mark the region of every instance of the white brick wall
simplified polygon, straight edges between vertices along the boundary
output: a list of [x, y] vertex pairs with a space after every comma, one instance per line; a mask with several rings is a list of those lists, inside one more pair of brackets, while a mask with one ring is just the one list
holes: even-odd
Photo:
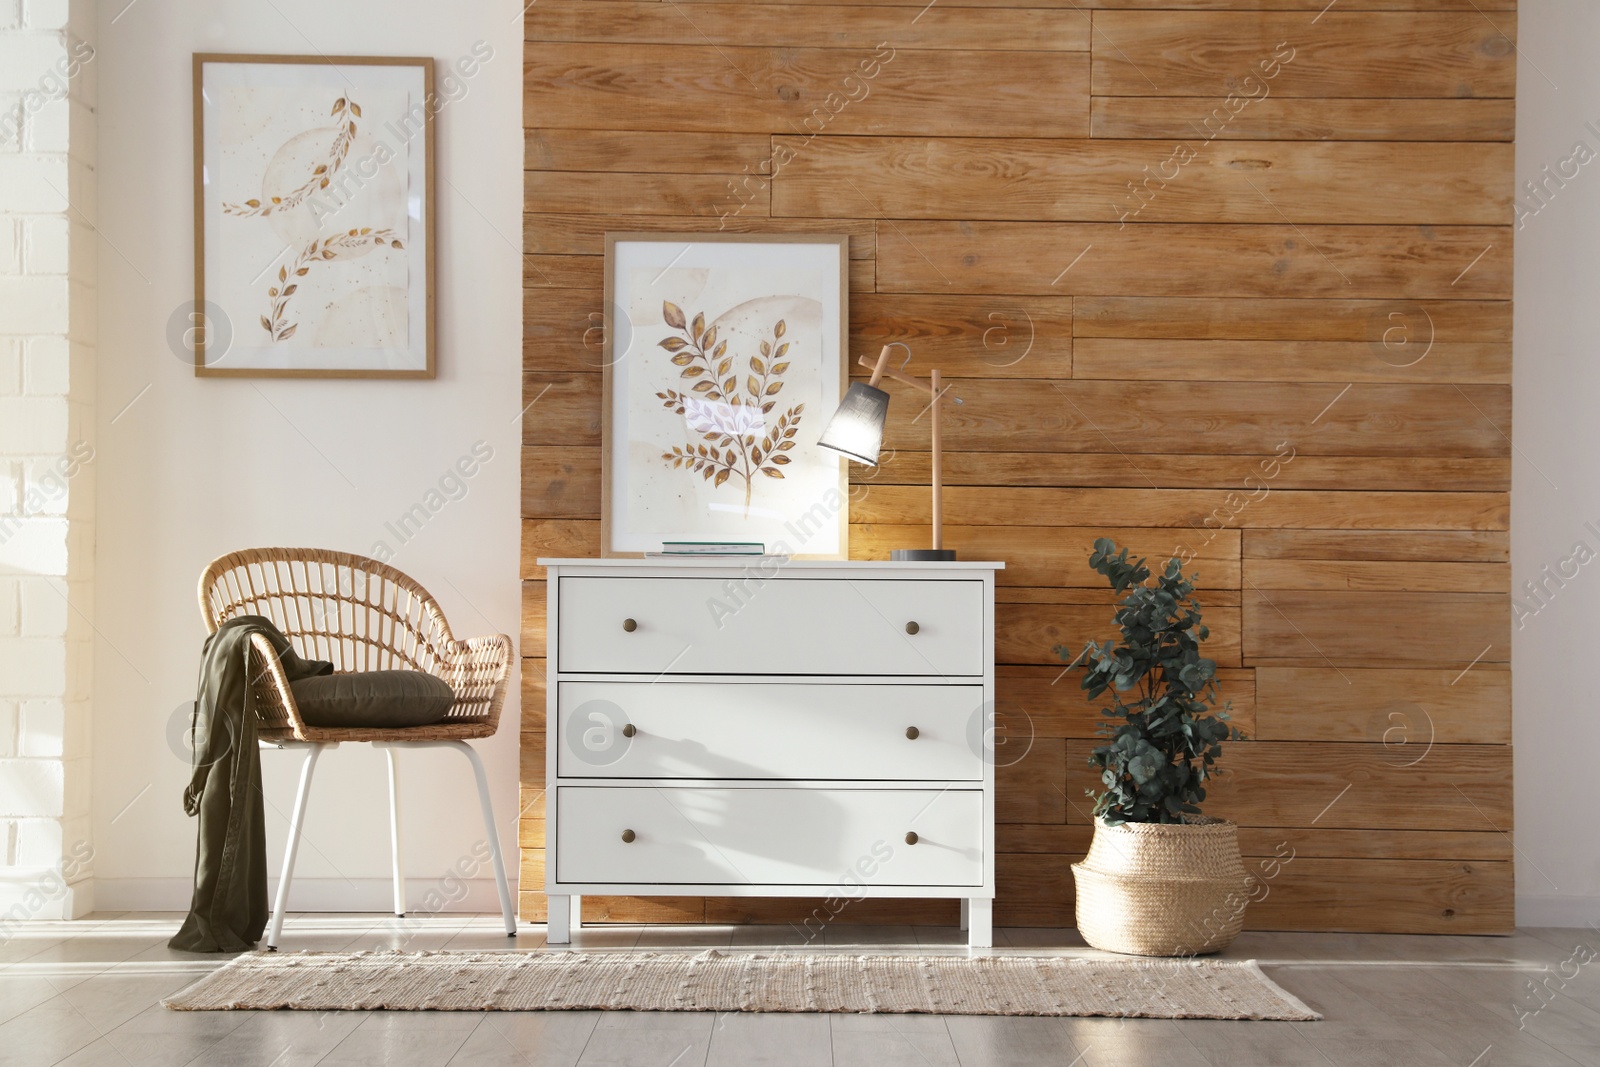
[[91, 0], [0, 0], [0, 903], [39, 897], [41, 878], [76, 883], [30, 911], [31, 918], [74, 918], [92, 905], [92, 889], [82, 857], [89, 848], [90, 663], [93, 633], [90, 586], [93, 517], [92, 480], [83, 476], [85, 434], [93, 422], [94, 299], [97, 256], [93, 54], [79, 34], [92, 31], [94, 16]]

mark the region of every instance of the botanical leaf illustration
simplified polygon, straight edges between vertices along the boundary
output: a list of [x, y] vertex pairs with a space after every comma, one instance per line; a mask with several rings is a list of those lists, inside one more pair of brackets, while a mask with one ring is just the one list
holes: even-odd
[[315, 192], [327, 187], [344, 163], [357, 131], [357, 125], [352, 119], [361, 116], [360, 106], [341, 96], [335, 103], [331, 113], [338, 122], [339, 131], [325, 161], [315, 166], [309, 178], [302, 184], [281, 197], [270, 197], [264, 202], [259, 199], [250, 199], [241, 204], [224, 202], [221, 208], [225, 214], [249, 217], [259, 217], [294, 208]]
[[390, 229], [359, 228], [345, 233], [313, 240], [299, 253], [292, 266], [280, 267], [276, 284], [267, 290], [272, 310], [270, 316], [262, 316], [260, 322], [274, 343], [294, 336], [299, 324], [287, 322], [288, 301], [298, 291], [299, 279], [307, 275], [313, 265], [342, 258], [353, 258], [378, 246], [384, 246], [403, 251], [404, 245]]
[[758, 473], [773, 479], [784, 479], [782, 467], [789, 464], [805, 404], [796, 404], [780, 414], [775, 425], [769, 428], [765, 418], [775, 408], [790, 362], [779, 362], [791, 345], [779, 342], [788, 329], [782, 318], [774, 325], [772, 340], [759, 341], [760, 356], [750, 355], [744, 373], [734, 369], [739, 357], [727, 354], [729, 339], [718, 339], [718, 325], [706, 327], [704, 314], [696, 311], [691, 321], [677, 304], [663, 302], [663, 322], [683, 336], [670, 336], [657, 343], [680, 370], [679, 379], [693, 383], [687, 392], [669, 389], [656, 393], [664, 407], [684, 417], [686, 427], [703, 440], [661, 453], [662, 460], [691, 474], [698, 473], [716, 489], [737, 476], [744, 488], [746, 516], [751, 502], [753, 477]]

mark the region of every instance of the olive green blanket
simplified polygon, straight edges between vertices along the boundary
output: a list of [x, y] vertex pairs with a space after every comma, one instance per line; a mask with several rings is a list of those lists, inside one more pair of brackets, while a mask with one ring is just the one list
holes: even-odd
[[259, 632], [271, 640], [288, 681], [333, 672], [332, 663], [301, 659], [272, 621], [260, 616], [239, 616], [224, 623], [204, 644], [192, 724], [193, 774], [182, 800], [186, 813], [199, 819], [193, 898], [188, 916], [168, 945], [175, 949], [198, 952], [238, 952], [250, 949], [260, 939], [268, 918], [267, 877], [263, 801], [256, 715], [249, 663], [249, 636]]

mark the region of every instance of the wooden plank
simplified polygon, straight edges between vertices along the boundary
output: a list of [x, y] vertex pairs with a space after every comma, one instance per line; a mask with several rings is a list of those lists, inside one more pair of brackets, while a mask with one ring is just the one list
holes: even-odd
[[520, 577], [524, 579], [544, 579], [546, 570], [536, 564], [537, 558], [598, 558], [600, 554], [600, 523], [596, 520], [523, 518], [522, 525]]
[[1088, 134], [1088, 53], [912, 50], [885, 44], [845, 50], [790, 47], [569, 43], [556, 48], [530, 44], [524, 61], [524, 113], [539, 117], [542, 126], [593, 129], [673, 129], [694, 132], [749, 132], [846, 135], [879, 134], [1076, 137]]
[[525, 370], [523, 377], [522, 441], [524, 445], [589, 445], [598, 449], [601, 439], [601, 375], [592, 373], [554, 373]]
[[[1099, 10], [1246, 10], [1319, 12], [1327, 6], [1327, 0], [1029, 0], [1029, 6], [1064, 11], [1085, 12]], [[1341, 0], [1341, 11], [1453, 11], [1516, 12], [1518, 0]], [[819, 5], [836, 6], [840, 0], [697, 0], [702, 3], [756, 3], [779, 2], [801, 6]], [[925, 6], [924, 0], [852, 0], [855, 6], [911, 7], [918, 8]], [[1006, 7], [1015, 5], [1019, 0], [962, 0], [963, 7]]]
[[848, 274], [848, 284], [850, 293], [869, 293], [874, 291], [876, 283], [875, 276], [875, 260], [850, 259], [847, 264]]
[[600, 515], [600, 452], [598, 448], [583, 446], [530, 446], [522, 448], [522, 512], [525, 517], [598, 519]]
[[[1090, 640], [1103, 641], [1116, 635], [1117, 631], [1105, 606], [1047, 604], [1041, 605], [1008, 604], [996, 609], [995, 662], [1006, 664], [1051, 664], [1061, 668]], [[1212, 634], [1204, 645], [1204, 653], [1222, 666], [1240, 667], [1240, 614], [1238, 608], [1214, 607], [1206, 609], [1205, 618]], [[1069, 650], [1065, 660], [1057, 653], [1057, 647]]]
[[1115, 45], [1094, 50], [1092, 93], [1096, 96], [1214, 97], [1221, 86], [1237, 85], [1236, 106], [1247, 111], [1250, 99], [1260, 96], [1303, 98], [1509, 98], [1515, 96], [1515, 19], [1488, 20], [1481, 12], [1423, 13], [1365, 13], [1336, 9], [1325, 12], [1312, 27], [1302, 15], [1229, 12], [1105, 12], [1095, 14], [1096, 37]]
[[599, 256], [525, 254], [523, 258], [525, 292], [528, 288], [593, 289], [598, 291], [603, 281], [603, 258]]
[[1490, 143], [1212, 142], [1193, 134], [1177, 145], [1136, 140], [1049, 140], [974, 138], [775, 137], [775, 152], [794, 154], [771, 181], [772, 215], [824, 217], [843, 209], [853, 213], [878, 214], [882, 204], [892, 204], [895, 218], [1029, 220], [1096, 222], [1316, 223], [1497, 225], [1505, 221], [1511, 209], [1511, 145]]
[[677, 924], [706, 922], [704, 898], [681, 896], [624, 897], [584, 895], [582, 899], [582, 919], [585, 924], [647, 924], [652, 923]]
[[[968, 451], [1169, 453], [1181, 450], [1204, 454], [1451, 456], [1488, 458], [1509, 456], [1509, 444], [1501, 428], [1510, 426], [1510, 389], [1503, 386], [1372, 383], [1159, 382], [1057, 381], [967, 379], [953, 384], [950, 392], [964, 402], [942, 408], [945, 447]], [[928, 449], [930, 420], [918, 417], [925, 404], [904, 396], [901, 403], [890, 402], [884, 442], [892, 448]], [[1254, 463], [1240, 463], [1239, 479], [1258, 472]]]
[[1280, 873], [1266, 883], [1266, 896], [1250, 904], [1244, 919], [1251, 930], [1337, 930], [1375, 933], [1508, 934], [1514, 927], [1513, 866], [1510, 862], [1299, 858], [1275, 868]]
[[524, 201], [526, 210], [565, 213], [616, 212], [634, 214], [700, 217], [703, 228], [706, 217], [715, 217], [727, 210], [731, 185], [737, 184], [745, 212], [761, 216], [769, 215], [770, 182], [735, 173], [646, 173], [529, 171], [524, 174]]
[[[1274, 458], [1274, 454], [1209, 456], [1103, 452], [943, 452], [944, 485], [1175, 488], [1245, 488], [1246, 477], [1255, 488]], [[1271, 489], [1393, 490], [1397, 488], [1457, 492], [1509, 492], [1511, 459], [1484, 458], [1297, 455], [1292, 464], [1278, 464], [1278, 474], [1271, 481]], [[851, 482], [864, 489], [873, 485], [930, 485], [931, 469], [929, 452], [890, 448], [883, 452], [878, 468], [851, 467]]]
[[878, 238], [879, 291], [898, 292], [1174, 297], [1280, 297], [1509, 299], [1511, 292], [1511, 230], [1507, 227], [1436, 227], [1153, 224], [1125, 226], [1084, 223], [907, 220], [882, 228]]
[[[1501, 831], [1512, 825], [1511, 746], [1491, 745], [1436, 745], [1421, 762], [1377, 744], [1250, 741], [1227, 745], [1219, 764], [1225, 773], [1211, 784], [1204, 806], [1206, 814], [1254, 827], [1303, 827], [1390, 830]], [[1099, 778], [1086, 762], [1094, 740], [1068, 740], [1066, 795], [1079, 798]], [[1069, 821], [1088, 822], [1069, 806]]]
[[[1102, 725], [1112, 721], [1100, 711], [1110, 702], [1104, 697], [1090, 700], [1080, 688], [1081, 671], [1067, 672], [1063, 663], [1046, 666], [1002, 666], [997, 669], [997, 695], [995, 717], [996, 763], [1013, 762], [1029, 758], [1031, 740], [1045, 738], [1099, 739]], [[1256, 672], [1252, 669], [1218, 668], [1217, 681], [1221, 699], [1218, 708], [1227, 711], [1233, 724], [1248, 736], [1255, 737], [1257, 717]]]
[[[1272, 828], [1240, 827], [1239, 834], [1240, 850], [1246, 859], [1294, 857], [1291, 863], [1301, 859], [1476, 860], [1510, 862], [1514, 854], [1508, 835], [1491, 831], [1375, 830], [1276, 827]], [[1001, 824], [996, 826], [996, 848], [1002, 853], [1041, 853], [1077, 857], [1088, 852], [1094, 827], [1087, 823], [1067, 824]], [[1260, 871], [1259, 865], [1247, 862], [1247, 866]]]
[[841, 897], [814, 898], [707, 897], [705, 901], [705, 921], [712, 924], [765, 925], [791, 926], [798, 942], [824, 945], [827, 927], [833, 924], [862, 925], [956, 926], [959, 915], [959, 905], [954, 899], [872, 899], [852, 900]]
[[1471, 663], [1504, 663], [1510, 659], [1510, 597], [1504, 594], [1420, 593], [1399, 597], [1386, 593], [1273, 590], [1269, 593], [1247, 586], [1243, 600], [1244, 655], [1251, 665], [1361, 666], [1415, 666], [1464, 669]]
[[[699, 923], [706, 920], [702, 898], [669, 896], [642, 898], [591, 896], [585, 895], [582, 904], [582, 918], [585, 923]], [[522, 851], [520, 870], [519, 914], [524, 921], [544, 923], [546, 916], [546, 897], [544, 893], [546, 853], [544, 849], [528, 849]]]
[[1511, 380], [1511, 345], [1509, 341], [1408, 346], [1395, 350], [1370, 342], [1313, 341], [1171, 340], [1079, 338], [1074, 345], [1073, 376], [1080, 379], [1323, 382], [1411, 382], [1509, 384]]
[[563, 288], [555, 287], [525, 287], [523, 291], [523, 327], [525, 370], [591, 370], [598, 374], [603, 367], [602, 296], [600, 290], [590, 287]]
[[[944, 378], [1070, 378], [1072, 374], [1072, 299], [1034, 297], [1017, 302], [988, 298], [859, 293], [850, 299], [851, 353], [875, 356], [883, 345], [896, 341], [908, 344], [916, 355], [906, 371], [920, 376], [936, 366]], [[905, 353], [897, 348], [891, 366], [901, 367]], [[866, 377], [871, 371], [854, 364], [851, 372]]]
[[1248, 106], [1236, 111], [1224, 97], [1099, 96], [1091, 100], [1091, 135], [1095, 137], [1187, 140], [1202, 134], [1204, 119], [1211, 116], [1213, 129], [1219, 128], [1215, 110], [1222, 108], [1231, 116], [1219, 136], [1229, 140], [1422, 142], [1513, 141], [1515, 126], [1515, 101], [1510, 99], [1330, 99], [1254, 98]]
[[1510, 672], [1481, 662], [1471, 670], [1397, 670], [1261, 667], [1256, 672], [1258, 740], [1311, 741], [1363, 741], [1383, 743], [1397, 762], [1424, 757], [1431, 744], [1510, 744], [1512, 699]]
[[[996, 604], [1056, 604], [1099, 607], [1110, 617], [1120, 599], [1110, 588], [1102, 589], [1001, 586], [996, 589]], [[1206, 590], [1204, 602], [1207, 607], [1239, 607], [1241, 602], [1241, 593], [1236, 589], [1220, 589], [1211, 587]]]
[[1456, 831], [1374, 830], [1282, 827], [1276, 828], [1240, 828], [1239, 838], [1242, 854], [1248, 857], [1282, 856], [1286, 845], [1296, 858], [1325, 859], [1395, 859], [1512, 861], [1513, 849], [1508, 835], [1491, 831]]
[[[995, 575], [1002, 587], [1022, 586], [1071, 587], [1112, 595], [1105, 578], [1088, 567], [1088, 556], [1095, 538], [1108, 536], [1137, 556], [1146, 556], [1158, 562], [1169, 557], [1173, 539], [1170, 532], [1145, 528], [1016, 526], [944, 526], [944, 546], [955, 549], [963, 560], [1005, 560], [1006, 568]], [[851, 555], [857, 559], [888, 560], [890, 549], [924, 544], [927, 536], [927, 526], [858, 524], [851, 527]], [[1207, 586], [1213, 589], [1238, 589], [1240, 585], [1240, 532], [1226, 531], [1191, 564], [1202, 572]]]
[[524, 35], [529, 42], [603, 42], [607, 43], [738, 46], [754, 41], [780, 42], [787, 47], [828, 48], [871, 54], [879, 42], [892, 41], [896, 49], [1088, 51], [1090, 30], [1088, 17], [1026, 8], [975, 9], [964, 7], [934, 7], [913, 21], [895, 9], [868, 4], [708, 3], [612, 2], [599, 9], [575, 0], [546, 0], [528, 10]]
[[[524, 784], [521, 789], [521, 807], [517, 825], [518, 847], [525, 849], [533, 848], [542, 849], [546, 847], [545, 794], [543, 786]], [[543, 747], [525, 744], [521, 751], [523, 765], [527, 766], [543, 758]], [[525, 733], [523, 737], [526, 742], [529, 735]]]
[[547, 647], [547, 587], [545, 581], [524, 580], [521, 584], [522, 592], [522, 616], [519, 646], [522, 650], [542, 654]]
[[1070, 864], [1081, 857], [997, 853], [995, 857], [996, 893], [994, 921], [997, 926], [1022, 927], [1063, 927], [1073, 925], [1075, 920]]
[[[528, 253], [603, 256], [605, 234], [609, 232], [691, 233], [703, 231], [707, 220], [693, 216], [628, 215], [619, 213], [595, 214], [552, 214], [526, 212], [523, 218], [523, 250]], [[818, 219], [773, 219], [746, 213], [731, 213], [718, 221], [718, 230], [732, 233], [808, 233], [829, 235], [842, 234], [849, 237], [849, 258], [854, 259], [872, 259], [876, 252], [876, 224], [871, 220], [838, 218]]]
[[1002, 746], [996, 745], [996, 807], [995, 818], [997, 823], [1066, 823], [1066, 797], [1061, 786], [1065, 780], [1065, 739], [1035, 737], [1024, 758], [1013, 761], [1001, 758], [1009, 755]]
[[[1030, 7], [1079, 12], [1102, 10], [1245, 10], [1319, 12], [1327, 6], [1327, 0], [1029, 0]], [[1341, 0], [1341, 11], [1453, 11], [1516, 12], [1518, 0]], [[756, 3], [779, 2], [802, 6], [818, 5], [835, 6], [840, 0], [697, 0], [702, 3]], [[854, 6], [924, 7], [924, 0], [853, 0]], [[962, 0], [963, 7], [1008, 7], [1016, 4], [1019, 0]]]
[[[587, 287], [597, 294], [603, 290], [604, 257], [569, 255], [554, 256], [536, 255], [523, 257], [538, 274], [534, 276], [533, 285], [538, 286], [541, 278], [547, 278], [551, 287], [563, 289]], [[566, 343], [567, 363], [582, 361], [585, 370], [590, 366], [592, 347], [603, 334], [603, 328], [591, 325], [577, 335], [576, 345], [581, 345], [581, 353], [570, 338]], [[873, 260], [850, 259], [848, 263], [848, 284], [851, 292], [871, 292], [876, 284]], [[541, 288], [525, 288], [525, 302], [538, 299]], [[603, 358], [594, 360], [595, 370], [603, 364]]]
[[1244, 584], [1266, 590], [1335, 590], [1377, 592], [1449, 592], [1506, 593], [1511, 587], [1510, 565], [1501, 563], [1475, 563], [1251, 559], [1244, 563]]
[[1247, 558], [1376, 561], [1506, 562], [1509, 558], [1509, 535], [1504, 527], [1496, 529], [1476, 529], [1421, 531], [1301, 530], [1250, 529], [1244, 532], [1243, 555]]
[[[761, 134], [695, 133], [666, 130], [601, 130], [537, 128], [524, 130], [525, 170], [573, 172], [614, 172], [698, 174], [766, 174], [770, 166], [771, 138]], [[529, 210], [548, 210], [532, 206]]]
[[1180, 340], [1322, 341], [1364, 342], [1381, 347], [1396, 362], [1407, 362], [1397, 354], [1413, 343], [1426, 348], [1429, 343], [1510, 342], [1512, 338], [1512, 304], [1508, 301], [1442, 300], [1246, 299], [1149, 298], [1114, 296], [1081, 296], [1073, 301], [1073, 332], [1078, 338], [1160, 338]]
[[[1202, 525], [1221, 503], [1216, 491], [1188, 490], [993, 488], [955, 486], [945, 490], [944, 520], [954, 525], [1040, 526], [1064, 519], [1087, 525], [1127, 525], [1172, 528], [1179, 555], [1203, 553], [1207, 536], [1227, 531]], [[1231, 526], [1326, 528], [1341, 523], [1353, 528], [1410, 530], [1433, 527], [1443, 529], [1508, 528], [1508, 498], [1502, 493], [1407, 493], [1276, 491], [1236, 513]], [[914, 525], [927, 521], [927, 490], [906, 486], [873, 486], [871, 492], [853, 501], [852, 518], [860, 523]]]

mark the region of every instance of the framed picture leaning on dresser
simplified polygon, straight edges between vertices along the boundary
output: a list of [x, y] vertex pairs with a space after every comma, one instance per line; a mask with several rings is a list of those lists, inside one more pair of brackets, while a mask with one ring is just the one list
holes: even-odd
[[847, 557], [848, 503], [845, 463], [835, 453], [814, 447], [828, 416], [838, 404], [847, 380], [847, 238], [842, 235], [615, 233], [606, 235], [601, 554], [621, 557], [659, 551], [666, 540], [760, 543], [772, 554], [840, 560]]

